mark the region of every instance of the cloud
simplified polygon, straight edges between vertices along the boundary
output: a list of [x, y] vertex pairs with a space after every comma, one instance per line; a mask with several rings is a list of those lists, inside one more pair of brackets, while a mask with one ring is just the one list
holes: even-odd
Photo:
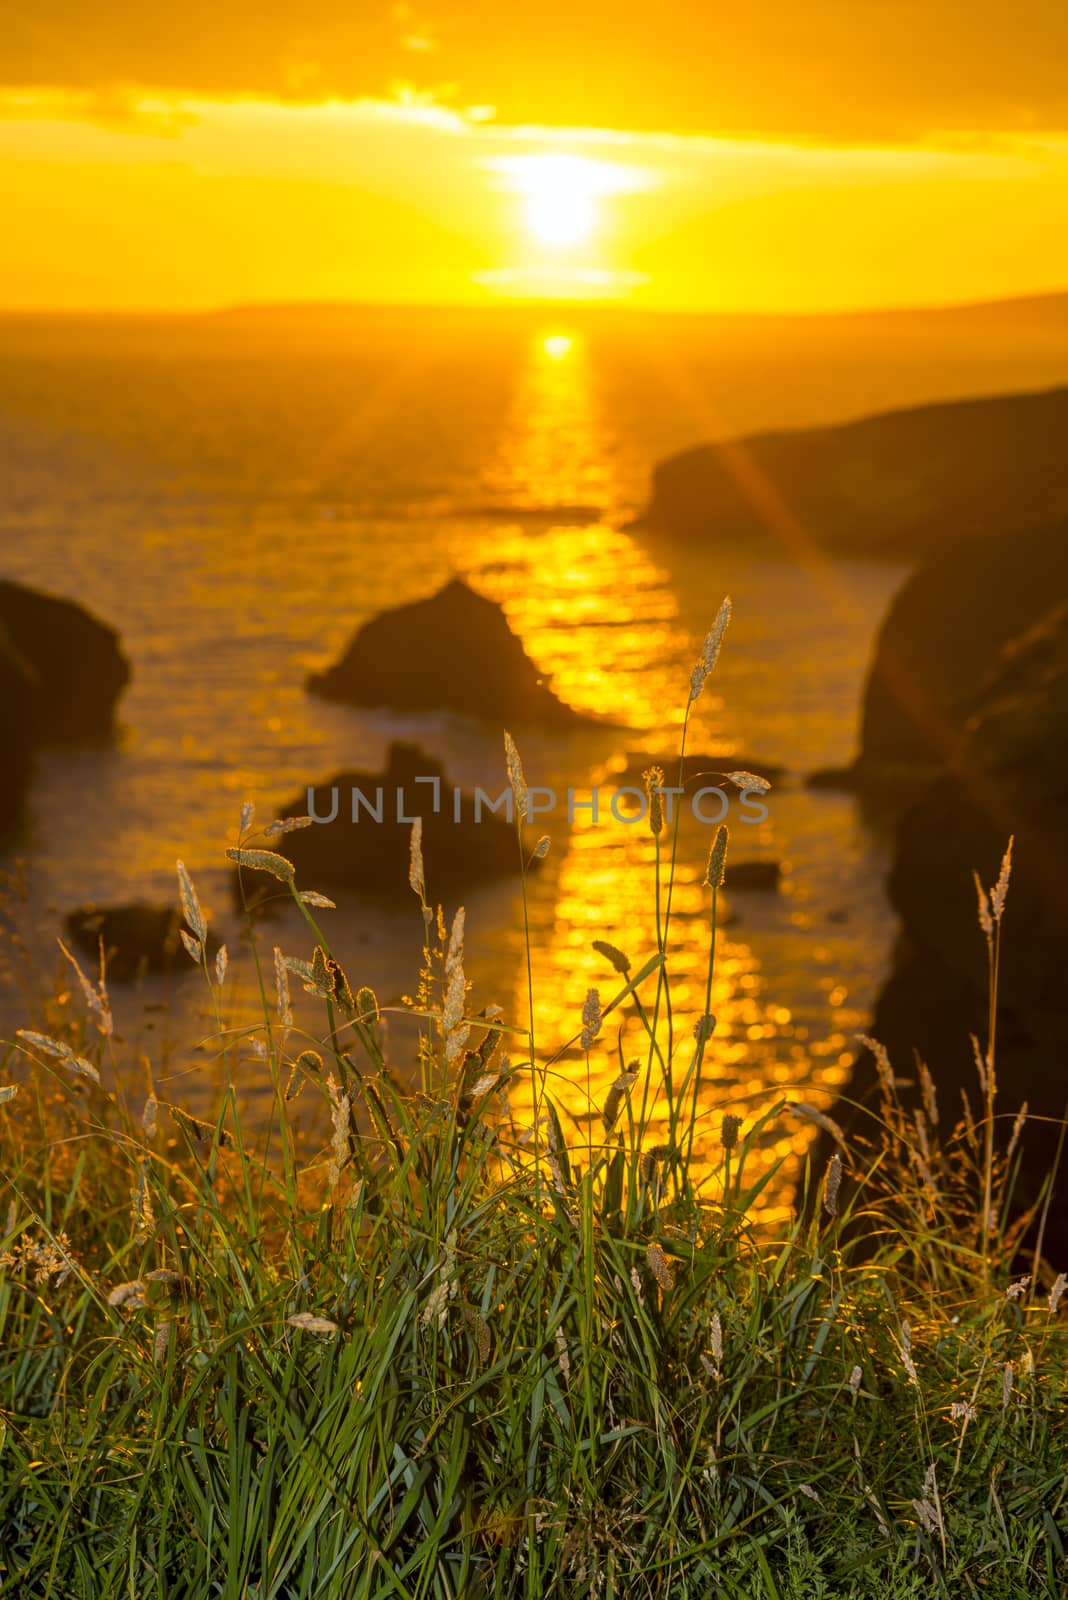
[[192, 0], [175, 7], [156, 0], [9, 0], [0, 60], [0, 87], [44, 86], [106, 93], [126, 85], [200, 95], [253, 96], [302, 102], [387, 95], [401, 82], [455, 108], [493, 106], [502, 122], [645, 129], [848, 143], [916, 141], [936, 130], [1062, 130], [1068, 127], [1068, 10], [1061, 0], [1015, 0], [1013, 7], [978, 0], [712, 0], [540, 0], [535, 11], [496, 0], [427, 0], [392, 6], [379, 0]]

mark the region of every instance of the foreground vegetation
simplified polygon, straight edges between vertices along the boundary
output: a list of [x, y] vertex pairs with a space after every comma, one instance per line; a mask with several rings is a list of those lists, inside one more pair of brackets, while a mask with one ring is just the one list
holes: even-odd
[[[23, 1597], [275, 1600], [571, 1596], [884, 1597], [1061, 1595], [1068, 1586], [1065, 1278], [1017, 1257], [1023, 1221], [1010, 1226], [1012, 1178], [1027, 1128], [995, 1117], [996, 978], [1009, 868], [979, 906], [990, 953], [991, 1027], [977, 1058], [977, 1104], [950, 1128], [926, 1072], [907, 1090], [880, 1058], [883, 1102], [870, 1139], [850, 1139], [815, 1112], [836, 1154], [805, 1178], [790, 1222], [759, 1221], [768, 1170], [754, 1161], [767, 1120], [723, 1116], [712, 1151], [697, 1122], [715, 1020], [707, 1015], [669, 1054], [671, 850], [658, 903], [658, 950], [635, 972], [626, 953], [598, 945], [617, 986], [610, 1000], [591, 990], [576, 1037], [584, 1049], [612, 1049], [613, 1025], [626, 1016], [644, 1051], [624, 1060], [592, 1136], [571, 1137], [547, 1088], [553, 1058], [527, 1028], [466, 1013], [463, 912], [448, 931], [428, 901], [416, 828], [410, 877], [424, 914], [419, 1092], [405, 1094], [385, 1065], [376, 997], [349, 984], [314, 916], [324, 897], [300, 889], [283, 854], [243, 846], [233, 853], [242, 872], [271, 874], [308, 921], [308, 950], [265, 971], [259, 1047], [274, 1084], [269, 1140], [246, 1136], [232, 1074], [211, 1125], [155, 1100], [129, 1105], [117, 1074], [106, 985], [76, 972], [85, 1021], [22, 1034], [8, 1052], [0, 1125], [0, 1592]], [[186, 946], [210, 989], [227, 1073], [237, 1041], [225, 1031], [226, 951], [211, 958], [196, 889], [179, 866]], [[294, 1143], [287, 1108], [299, 1090], [321, 1094], [331, 1136], [320, 1159], [309, 1163]], [[707, 871], [710, 982], [726, 831], [718, 832]], [[294, 1026], [290, 982], [317, 996], [323, 1024], [312, 1038]], [[727, 614], [721, 613], [694, 674], [691, 701], [714, 665]], [[505, 744], [519, 824], [526, 785], [516, 747]], [[533, 1097], [533, 1115], [517, 1119], [508, 1099], [519, 1081]], [[652, 774], [650, 827], [669, 851]], [[667, 1107], [667, 1137], [653, 1143], [653, 1102]]]

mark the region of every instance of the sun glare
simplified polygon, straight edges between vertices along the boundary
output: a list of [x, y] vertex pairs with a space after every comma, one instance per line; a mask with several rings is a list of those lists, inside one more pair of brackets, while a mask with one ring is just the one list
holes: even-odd
[[559, 334], [546, 336], [541, 343], [545, 354], [550, 360], [561, 361], [569, 355], [573, 346], [573, 342], [570, 336]]
[[493, 163], [508, 176], [509, 186], [524, 199], [526, 227], [534, 240], [549, 249], [564, 249], [587, 242], [595, 232], [600, 219], [599, 202], [608, 195], [644, 188], [648, 178], [639, 169], [586, 157], [560, 153], [503, 157]]
[[532, 163], [524, 175], [527, 225], [538, 242], [551, 246], [566, 246], [582, 242], [590, 236], [596, 220], [595, 202], [597, 191], [592, 175], [572, 158], [548, 156]]

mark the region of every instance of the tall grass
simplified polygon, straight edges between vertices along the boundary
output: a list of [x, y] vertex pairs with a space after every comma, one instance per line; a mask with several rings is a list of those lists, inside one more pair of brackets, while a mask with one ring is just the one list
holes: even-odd
[[[911, 1105], [877, 1044], [884, 1103], [867, 1141], [850, 1140], [816, 1111], [841, 1146], [824, 1171], [806, 1170], [793, 1219], [772, 1229], [758, 1220], [770, 1174], [752, 1158], [775, 1106], [756, 1119], [724, 1115], [718, 1151], [697, 1129], [702, 1076], [714, 1068], [714, 1021], [706, 1005], [691, 1041], [674, 1048], [669, 938], [677, 832], [665, 868], [657, 947], [635, 970], [628, 955], [602, 944], [619, 978], [613, 995], [590, 994], [580, 1036], [592, 1048], [607, 1017], [630, 1011], [648, 1044], [644, 1061], [622, 1062], [596, 1130], [570, 1138], [550, 1089], [555, 1050], [523, 1022], [467, 1013], [462, 911], [447, 930], [428, 895], [417, 829], [410, 876], [424, 917], [418, 1091], [406, 1092], [385, 1061], [379, 1001], [341, 970], [317, 915], [330, 902], [297, 884], [285, 855], [243, 843], [231, 854], [242, 872], [273, 874], [306, 920], [306, 950], [257, 959], [263, 1017], [256, 1038], [274, 1090], [268, 1138], [246, 1130], [226, 1019], [226, 951], [209, 961], [206, 919], [185, 868], [178, 867], [187, 946], [211, 997], [226, 1077], [214, 1121], [125, 1092], [105, 983], [74, 969], [85, 1019], [21, 1037], [7, 1052], [0, 1137], [0, 1592], [20, 1597], [269, 1600], [504, 1597], [1060, 1595], [1067, 1585], [1064, 1276], [1012, 1281], [1011, 1181], [1022, 1125], [1000, 1154], [995, 1111], [996, 954], [1009, 870], [989, 897], [992, 1023], [978, 1057], [982, 1107], [948, 1129], [927, 1076]], [[293, 1135], [289, 1106], [300, 1091], [322, 1096], [329, 1141], [310, 1163]], [[720, 832], [707, 869], [710, 998], [726, 832]], [[289, 991], [300, 982], [321, 1006], [321, 1027], [297, 1030]], [[533, 1126], [517, 1126], [508, 1092], [530, 1074]], [[727, 625], [717, 622], [690, 687], [699, 694]], [[652, 1103], [667, 1096], [669, 1139], [652, 1145]], [[526, 781], [509, 740], [512, 789]]]

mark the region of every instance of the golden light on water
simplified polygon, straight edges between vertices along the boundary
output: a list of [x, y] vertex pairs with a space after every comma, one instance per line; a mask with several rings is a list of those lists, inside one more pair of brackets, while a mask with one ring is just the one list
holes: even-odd
[[[378, 770], [382, 754], [377, 731], [304, 695], [302, 673], [343, 649], [357, 608], [336, 603], [336, 593], [358, 593], [358, 616], [432, 593], [455, 571], [501, 607], [539, 670], [564, 701], [601, 719], [601, 726], [521, 740], [529, 781], [554, 790], [560, 803], [537, 829], [551, 836], [551, 851], [530, 882], [530, 919], [537, 1056], [570, 1137], [582, 1146], [603, 1136], [600, 1113], [623, 1060], [640, 1059], [655, 1143], [667, 1142], [665, 1097], [636, 1006], [620, 1006], [588, 1055], [572, 1042], [590, 987], [606, 1002], [621, 985], [593, 944], [608, 939], [640, 969], [657, 948], [655, 846], [647, 826], [587, 810], [594, 785], [609, 793], [655, 759], [670, 767], [695, 656], [720, 599], [746, 572], [732, 556], [678, 570], [622, 526], [635, 494], [593, 333], [578, 315], [547, 312], [522, 326], [524, 342], [491, 448], [479, 450], [477, 483], [462, 482], [462, 497], [492, 507], [492, 514], [429, 519], [418, 570], [405, 558], [411, 521], [388, 524], [399, 558], [382, 560], [383, 532], [345, 513], [316, 522], [319, 562], [294, 569], [293, 552], [308, 528], [284, 512], [258, 518], [253, 604], [247, 604], [249, 537], [195, 524], [143, 535], [144, 584], [162, 593], [178, 571], [198, 615], [233, 614], [232, 646], [241, 670], [185, 688], [183, 654], [156, 662], [155, 640], [179, 637], [183, 611], [164, 608], [149, 641], [138, 591], [120, 614], [154, 707], [152, 804], [128, 819], [96, 872], [134, 898], [142, 880], [170, 887], [175, 854], [187, 853], [201, 879], [246, 794], [266, 811], [348, 761], [361, 770]], [[745, 1116], [745, 1129], [783, 1094], [825, 1107], [848, 1070], [848, 1033], [865, 1024], [841, 981], [843, 944], [830, 929], [815, 944], [792, 931], [806, 911], [802, 873], [794, 895], [788, 870], [783, 893], [760, 903], [724, 904], [710, 1007], [719, 1020], [704, 1057], [696, 1148], [714, 1190], [722, 1114]], [[766, 743], [771, 753], [788, 737], [775, 698], [780, 657], [762, 654], [761, 618], [752, 602], [741, 604], [721, 670], [692, 710], [689, 746], [718, 768]], [[709, 830], [687, 821], [681, 838], [671, 926], [672, 1025], [680, 1076], [693, 1056], [693, 1025], [705, 1007], [709, 901], [701, 882]], [[505, 888], [469, 907], [473, 972], [480, 1000], [500, 1002], [510, 1023], [525, 1027], [528, 1011], [522, 903]], [[416, 376], [399, 364], [357, 411], [346, 409], [301, 458], [317, 482], [344, 482], [339, 467], [414, 403]], [[387, 998], [410, 992], [414, 955], [407, 917], [381, 942], [375, 914], [347, 906], [338, 921], [339, 957]], [[761, 1134], [753, 1171], [787, 1154], [792, 1165], [763, 1203], [781, 1209], [810, 1130], [783, 1112]], [[451, 730], [428, 749], [457, 780], [488, 782], [473, 730]], [[735, 831], [738, 854], [787, 858], [786, 808], [799, 802], [778, 794], [767, 825]], [[197, 789], [197, 803], [161, 831], [176, 746], [189, 771], [230, 773]], [[297, 667], [280, 660], [276, 617], [288, 607]], [[807, 588], [776, 589], [784, 613], [806, 617]], [[198, 397], [197, 417], [225, 415], [208, 386]], [[204, 878], [206, 902], [222, 908], [229, 886]], [[174, 704], [190, 708], [192, 721], [170, 740]], [[522, 1083], [513, 1096], [518, 1117], [527, 1117], [531, 1085]], [[253, 1025], [258, 993], [252, 986], [238, 1021]], [[407, 1069], [406, 1037], [397, 1026], [394, 1061]], [[108, 794], [105, 784], [97, 807], [103, 839]], [[578, 803], [573, 825], [565, 798], [573, 785]], [[210, 1031], [201, 1016], [189, 1016], [198, 1038]], [[655, 980], [643, 988], [643, 1005], [655, 1004]], [[657, 1043], [667, 1052], [666, 1019], [662, 1011]], [[57, 810], [49, 836], [65, 834]], [[184, 1066], [180, 1094], [193, 1092]], [[745, 721], [759, 703], [761, 722]]]
[[[594, 1159], [604, 1139], [601, 1111], [624, 1062], [641, 1062], [635, 1111], [645, 1101], [651, 1146], [669, 1142], [666, 1084], [635, 1004], [623, 1004], [611, 1017], [587, 1054], [576, 1041], [587, 991], [595, 987], [606, 1004], [623, 983], [593, 946], [604, 939], [626, 952], [636, 973], [657, 949], [655, 843], [647, 825], [613, 816], [606, 797], [617, 785], [631, 784], [623, 751], [647, 750], [636, 766], [676, 753], [690, 665], [700, 643], [699, 630], [682, 619], [677, 588], [654, 554], [606, 518], [577, 522], [574, 512], [612, 504], [615, 493], [609, 430], [586, 336], [554, 318], [535, 333], [490, 481], [494, 498], [561, 506], [560, 520], [497, 526], [474, 584], [504, 605], [511, 624], [563, 700], [631, 731], [589, 731], [549, 745], [532, 738], [522, 747], [529, 780], [563, 796], [572, 785], [577, 803], [573, 822], [563, 803], [536, 825], [551, 838], [550, 853], [527, 887], [537, 1073], [518, 1072], [511, 1100], [520, 1127], [532, 1124], [539, 1084], [551, 1095], [577, 1159]], [[826, 1107], [845, 1071], [836, 1052], [821, 1056], [808, 1009], [795, 1016], [768, 980], [757, 944], [724, 896], [710, 1005], [718, 1024], [705, 1052], [697, 1103], [696, 1169], [708, 1198], [715, 1200], [723, 1113], [743, 1116], [743, 1137], [762, 1114], [793, 1094]], [[671, 1021], [663, 996], [656, 1040], [681, 1083], [694, 1056], [694, 1024], [705, 1009], [709, 946], [709, 891], [701, 884], [709, 832], [686, 817], [681, 833], [670, 932]], [[748, 1169], [756, 1178], [782, 1159], [787, 1164], [761, 1197], [761, 1212], [768, 1220], [788, 1214], [791, 1184], [812, 1130], [782, 1109], [760, 1132]], [[705, 751], [737, 749], [732, 713], [711, 684], [693, 712], [690, 749]], [[516, 981], [505, 1015], [522, 1027], [529, 1015], [522, 917], [517, 913], [507, 935]], [[769, 854], [778, 850], [774, 818], [757, 830], [737, 829], [739, 851]], [[655, 1004], [656, 978], [643, 985], [641, 1003], [651, 1017]], [[589, 808], [594, 785], [601, 790], [601, 813], [595, 821]], [[669, 872], [660, 861], [662, 897]]]

